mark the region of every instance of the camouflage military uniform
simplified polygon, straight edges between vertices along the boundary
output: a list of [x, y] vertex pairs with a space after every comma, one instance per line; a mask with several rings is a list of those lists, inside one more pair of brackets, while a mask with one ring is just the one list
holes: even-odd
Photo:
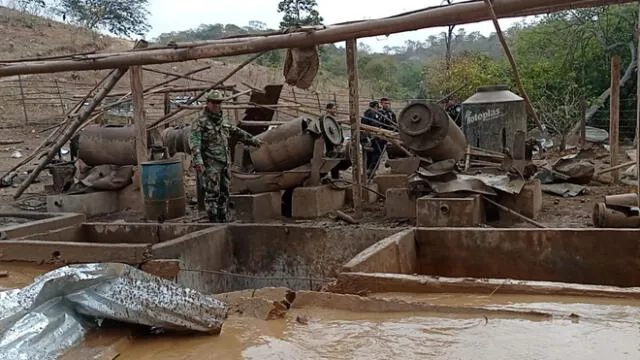
[[209, 219], [213, 222], [229, 222], [228, 211], [228, 206], [230, 186], [230, 179], [229, 166], [231, 162], [228, 141], [231, 136], [248, 145], [259, 146], [259, 141], [252, 137], [252, 135], [224, 120], [221, 112], [213, 113], [206, 108], [202, 115], [192, 125], [192, 131], [190, 139], [191, 152], [194, 165], [204, 165], [204, 170], [198, 174], [205, 193], [205, 200]]

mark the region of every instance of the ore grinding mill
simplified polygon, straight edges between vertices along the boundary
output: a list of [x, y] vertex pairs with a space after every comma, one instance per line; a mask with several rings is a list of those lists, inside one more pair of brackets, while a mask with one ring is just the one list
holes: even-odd
[[443, 108], [436, 104], [420, 103], [414, 103], [405, 107], [401, 112], [399, 118], [399, 128], [400, 138], [405, 146], [420, 156], [431, 159], [436, 162], [449, 159], [460, 160], [464, 157], [466, 150], [467, 142], [465, 137], [461, 130], [448, 115]]

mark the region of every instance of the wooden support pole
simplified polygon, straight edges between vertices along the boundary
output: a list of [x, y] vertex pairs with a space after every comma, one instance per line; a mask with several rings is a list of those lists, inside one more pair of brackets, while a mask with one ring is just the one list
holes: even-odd
[[[620, 102], [620, 77], [621, 59], [618, 55], [611, 58], [611, 85], [610, 108], [610, 145], [611, 159], [610, 163], [611, 167], [615, 167], [618, 163], [619, 128]], [[619, 170], [615, 169], [612, 173], [612, 177], [615, 184], [619, 181]]]
[[348, 74], [350, 120], [351, 130], [351, 145], [352, 169], [354, 186], [352, 187], [353, 193], [353, 202], [355, 213], [355, 218], [359, 220], [362, 216], [362, 190], [363, 174], [362, 163], [362, 153], [360, 150], [360, 134], [359, 97], [358, 70], [357, 63], [357, 43], [356, 39], [346, 40], [346, 58]]
[[520, 77], [516, 62], [510, 50], [506, 40], [501, 30], [495, 10], [491, 0], [484, 0], [489, 10], [489, 12], [496, 30], [497, 35], [501, 43], [512, 69], [516, 84], [517, 84], [520, 94], [525, 100], [529, 114], [534, 120], [537, 126], [542, 132], [546, 131], [545, 126], [541, 122], [533, 107], [532, 103], [525, 90]]
[[13, 198], [18, 199], [30, 185], [44, 168], [45, 168], [58, 152], [61, 147], [71, 138], [80, 127], [84, 124], [85, 120], [89, 119], [94, 109], [98, 106], [108, 93], [117, 83], [120, 79], [127, 71], [126, 67], [125, 69], [116, 69], [112, 71], [104, 85], [98, 92], [94, 98], [78, 117], [73, 120], [53, 145], [47, 154], [45, 158], [43, 158], [38, 166], [30, 173], [28, 178], [21, 184]]
[[134, 66], [129, 69], [130, 73], [130, 81], [134, 114], [134, 125], [136, 137], [135, 143], [136, 147], [137, 171], [140, 190], [140, 196], [144, 201], [144, 193], [142, 183], [142, 163], [148, 160], [147, 149], [147, 134], [145, 120], [143, 85], [143, 70], [141, 66]]
[[25, 124], [27, 124], [29, 123], [28, 114], [26, 106], [26, 102], [25, 97], [22, 80], [21, 75], [18, 75], [18, 79], [21, 97], [22, 104], [24, 116]]

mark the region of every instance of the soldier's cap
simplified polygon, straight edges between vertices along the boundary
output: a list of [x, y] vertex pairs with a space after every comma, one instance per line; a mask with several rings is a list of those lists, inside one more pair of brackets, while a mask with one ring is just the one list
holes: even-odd
[[370, 102], [369, 103], [369, 107], [373, 108], [378, 107], [379, 104], [378, 101], [372, 101]]
[[206, 94], [206, 100], [209, 101], [218, 102], [222, 102], [224, 98], [221, 92], [217, 90], [212, 90]]

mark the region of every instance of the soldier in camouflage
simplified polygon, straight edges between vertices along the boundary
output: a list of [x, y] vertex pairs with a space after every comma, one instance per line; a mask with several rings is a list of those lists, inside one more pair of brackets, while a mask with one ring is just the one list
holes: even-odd
[[205, 192], [205, 199], [208, 215], [211, 222], [229, 222], [228, 208], [230, 185], [230, 175], [229, 171], [230, 159], [230, 151], [228, 143], [230, 136], [247, 145], [258, 147], [262, 144], [259, 139], [255, 138], [250, 134], [223, 119], [221, 108], [223, 97], [221, 92], [214, 90], [205, 95], [207, 103], [202, 115], [193, 123], [191, 128], [190, 145], [193, 163]]

